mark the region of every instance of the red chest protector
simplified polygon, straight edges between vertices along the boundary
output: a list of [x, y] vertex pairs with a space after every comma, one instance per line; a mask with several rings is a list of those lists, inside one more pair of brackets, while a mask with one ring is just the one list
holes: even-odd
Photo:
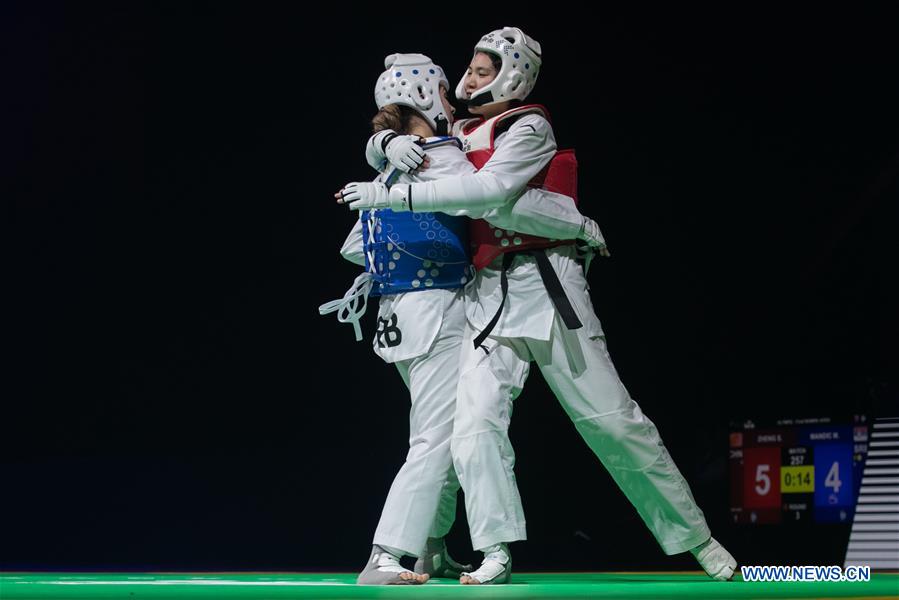
[[[499, 229], [480, 219], [471, 219], [469, 233], [472, 261], [476, 269], [481, 270], [503, 253], [531, 249], [547, 248], [574, 243], [574, 240], [560, 241]], [[458, 122], [456, 136], [460, 138], [469, 161], [479, 170], [487, 163], [495, 151], [494, 144], [495, 132], [498, 125], [507, 120], [517, 118], [525, 114], [540, 114], [549, 120], [549, 116], [544, 107], [537, 105], [528, 105], [514, 108], [488, 120], [471, 119]], [[528, 187], [540, 188], [570, 197], [577, 203], [577, 161], [573, 149], [558, 151], [547, 166], [528, 182]]]

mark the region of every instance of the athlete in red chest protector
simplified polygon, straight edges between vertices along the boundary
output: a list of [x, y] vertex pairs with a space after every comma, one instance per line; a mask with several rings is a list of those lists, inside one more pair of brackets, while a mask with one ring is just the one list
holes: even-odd
[[[513, 103], [522, 101], [532, 90], [542, 63], [540, 45], [519, 29], [507, 27], [484, 35], [475, 47], [475, 54], [455, 94], [486, 122], [477, 128], [462, 122], [456, 131], [468, 151], [493, 150], [476, 174], [400, 186], [350, 198], [353, 208], [365, 208], [383, 202], [395, 210], [452, 211], [473, 207], [495, 211], [476, 238], [484, 242], [474, 250], [485, 261], [495, 255], [466, 290], [466, 324], [451, 448], [455, 468], [464, 491], [473, 547], [485, 553], [480, 569], [462, 575], [462, 584], [492, 584], [509, 582], [511, 574], [510, 542], [526, 539], [525, 521], [514, 474], [514, 453], [508, 435], [512, 403], [523, 387], [533, 361], [582, 436], [628, 498], [667, 555], [690, 551], [713, 579], [730, 579], [737, 562], [710, 534], [709, 528], [685, 481], [662, 442], [657, 429], [629, 395], [614, 368], [589, 297], [584, 273], [574, 246], [549, 240], [531, 240], [501, 226], [504, 210], [534, 179], [552, 172], [557, 150], [550, 122], [540, 111], [525, 111], [500, 132], [491, 131], [489, 148], [485, 148], [480, 128], [505, 120]], [[499, 243], [486, 243], [491, 234]]]

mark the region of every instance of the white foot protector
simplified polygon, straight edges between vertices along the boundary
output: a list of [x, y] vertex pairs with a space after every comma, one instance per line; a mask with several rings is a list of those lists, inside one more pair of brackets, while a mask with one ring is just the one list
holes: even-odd
[[724, 581], [732, 578], [737, 566], [736, 560], [718, 541], [711, 537], [709, 540], [692, 549], [691, 552], [709, 576], [716, 580]]
[[[468, 584], [504, 584], [509, 583], [511, 576], [511, 557], [507, 545], [503, 543], [484, 550], [484, 558], [479, 568], [472, 572], [463, 572], [459, 583]], [[465, 580], [470, 577], [470, 581]]]
[[374, 545], [371, 556], [363, 570], [357, 578], [357, 584], [364, 585], [416, 585], [424, 583], [428, 577], [424, 575], [424, 580], [419, 580], [423, 577], [419, 575], [409, 579], [400, 578], [400, 573], [407, 573], [414, 574], [400, 564], [399, 559], [379, 546]]

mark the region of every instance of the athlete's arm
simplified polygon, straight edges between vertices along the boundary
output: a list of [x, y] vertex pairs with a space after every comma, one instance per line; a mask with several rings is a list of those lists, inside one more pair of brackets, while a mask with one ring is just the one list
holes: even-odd
[[[593, 220], [580, 213], [573, 198], [538, 188], [526, 188], [517, 198], [498, 207], [488, 208], [473, 205], [455, 209], [446, 209], [442, 211], [453, 216], [464, 216], [484, 219], [496, 227], [551, 239], [582, 239], [595, 248], [603, 248], [605, 243], [598, 226]], [[429, 182], [474, 175], [477, 171], [461, 150], [454, 147], [434, 149], [434, 160], [428, 170], [418, 174], [416, 178]], [[388, 190], [379, 188], [381, 202], [386, 202]]]
[[345, 240], [340, 251], [343, 258], [355, 264], [361, 265], [365, 264], [363, 245], [363, 236], [361, 219], [357, 219], [355, 224]]
[[555, 140], [548, 122], [538, 115], [525, 115], [513, 124], [505, 136], [502, 144], [480, 171], [471, 174], [445, 178], [427, 182], [394, 185], [389, 191], [372, 186], [355, 183], [348, 184], [343, 191], [344, 197], [353, 209], [389, 207], [397, 211], [425, 212], [463, 210], [490, 210], [516, 200], [532, 178], [540, 172], [554, 156], [556, 149]]

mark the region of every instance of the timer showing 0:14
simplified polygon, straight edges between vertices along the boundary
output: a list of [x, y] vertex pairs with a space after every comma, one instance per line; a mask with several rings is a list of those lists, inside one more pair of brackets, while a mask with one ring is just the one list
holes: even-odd
[[783, 493], [809, 493], [814, 491], [814, 467], [810, 465], [796, 466], [783, 467], [781, 470], [781, 487]]

